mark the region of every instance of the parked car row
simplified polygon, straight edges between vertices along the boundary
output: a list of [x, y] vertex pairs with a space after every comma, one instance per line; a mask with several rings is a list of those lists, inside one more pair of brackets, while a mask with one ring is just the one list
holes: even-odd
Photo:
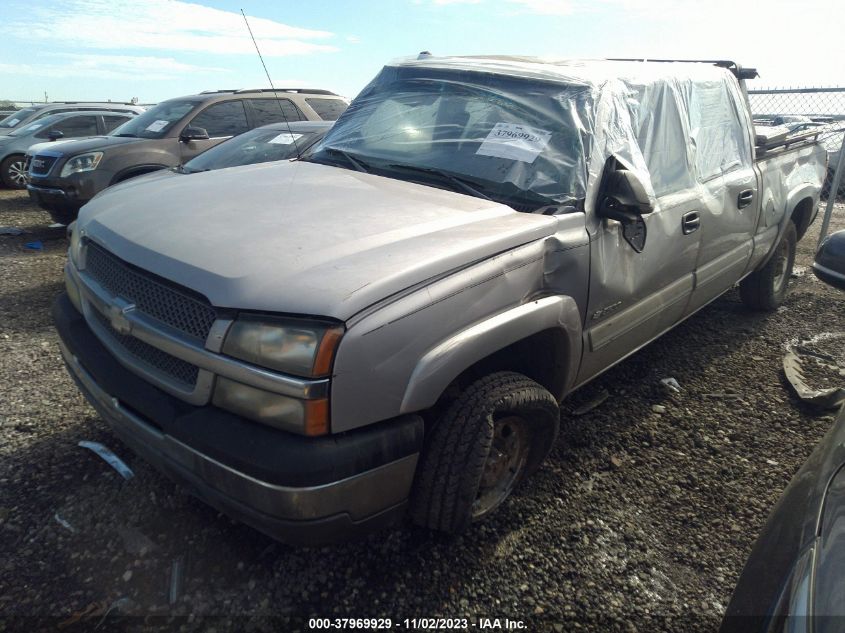
[[48, 211], [55, 221], [67, 224], [73, 220], [82, 206], [106, 187], [151, 172], [181, 165], [225, 140], [269, 123], [334, 120], [346, 107], [346, 101], [329, 91], [296, 89], [283, 91], [257, 90], [222, 90], [168, 100], [160, 103], [106, 135], [58, 145], [40, 146], [31, 153], [28, 169], [28, 190], [33, 200]]
[[38, 118], [26, 124], [18, 126], [8, 134], [0, 137], [0, 178], [6, 187], [22, 189], [26, 186], [27, 180], [25, 155], [32, 146], [49, 141], [48, 145], [53, 146], [60, 140], [70, 140], [101, 134], [107, 134], [133, 117], [135, 113], [125, 113], [113, 111], [90, 110], [82, 112], [68, 111], [52, 114]]
[[60, 113], [94, 111], [109, 111], [130, 114], [139, 114], [145, 111], [144, 107], [130, 103], [108, 102], [50, 102], [52, 103], [36, 104], [20, 109], [8, 114], [0, 122], [0, 136], [8, 134], [21, 127], [47, 116]]

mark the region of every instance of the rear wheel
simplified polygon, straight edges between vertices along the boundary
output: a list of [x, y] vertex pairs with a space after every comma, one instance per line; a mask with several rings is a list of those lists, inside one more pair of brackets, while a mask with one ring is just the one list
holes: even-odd
[[770, 311], [775, 309], [782, 304], [786, 297], [789, 280], [792, 273], [796, 249], [797, 237], [797, 230], [793, 222], [789, 221], [785, 233], [771, 258], [764, 267], [745, 278], [740, 284], [740, 295], [743, 302], [749, 307], [756, 310]]
[[523, 375], [511, 372], [497, 372], [479, 379], [464, 390], [435, 425], [421, 461], [412, 497], [411, 514], [414, 521], [423, 526], [447, 532], [461, 532], [472, 522], [482, 520], [491, 514], [510, 494], [523, 477], [535, 470], [551, 448], [557, 435], [559, 424], [559, 407], [554, 397], [540, 385]]
[[15, 155], [5, 158], [0, 165], [0, 178], [5, 186], [12, 189], [22, 189], [26, 188], [26, 172], [24, 168], [26, 158], [22, 155]]

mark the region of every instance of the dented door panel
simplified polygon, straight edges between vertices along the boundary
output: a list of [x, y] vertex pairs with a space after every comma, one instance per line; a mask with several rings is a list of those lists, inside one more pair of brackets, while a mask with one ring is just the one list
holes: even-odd
[[642, 346], [676, 323], [684, 315], [693, 285], [693, 272], [699, 245], [699, 231], [684, 232], [685, 217], [700, 210], [700, 200], [693, 188], [659, 198], [656, 210], [644, 217], [647, 229], [646, 242], [642, 253], [638, 253], [623, 239], [621, 223], [613, 220], [601, 220], [591, 241], [590, 296], [584, 331], [584, 358], [577, 378], [580, 385]]

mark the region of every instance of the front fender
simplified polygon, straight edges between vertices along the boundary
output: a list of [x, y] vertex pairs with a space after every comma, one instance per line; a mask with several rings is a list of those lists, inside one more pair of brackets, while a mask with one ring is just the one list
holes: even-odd
[[562, 361], [564, 366], [559, 378], [551, 389], [559, 400], [571, 385], [576, 375], [582, 346], [580, 313], [576, 302], [569, 296], [549, 296], [507, 310], [477, 323], [451, 336], [428, 351], [419, 361], [414, 369], [403, 397], [400, 412], [420, 411], [433, 405], [451, 382], [469, 367], [498, 351], [535, 334], [548, 330], [558, 330], [566, 341], [567, 355]]

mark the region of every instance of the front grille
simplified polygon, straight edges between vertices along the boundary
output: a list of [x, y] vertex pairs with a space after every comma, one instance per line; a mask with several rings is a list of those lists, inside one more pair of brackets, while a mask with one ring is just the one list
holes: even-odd
[[43, 176], [47, 175], [57, 159], [56, 157], [37, 155], [35, 157], [28, 160], [28, 170], [32, 175]]
[[122, 347], [138, 361], [147, 366], [167, 375], [187, 390], [193, 390], [196, 384], [199, 370], [196, 366], [173, 356], [130, 335], [122, 335], [113, 329], [108, 319], [96, 309], [91, 309], [97, 321], [107, 332], [114, 341]]
[[85, 272], [110, 293], [135, 304], [137, 310], [170, 326], [204, 343], [217, 316], [214, 308], [203, 298], [191, 294], [126, 263], [92, 242], [88, 242], [86, 247]]

